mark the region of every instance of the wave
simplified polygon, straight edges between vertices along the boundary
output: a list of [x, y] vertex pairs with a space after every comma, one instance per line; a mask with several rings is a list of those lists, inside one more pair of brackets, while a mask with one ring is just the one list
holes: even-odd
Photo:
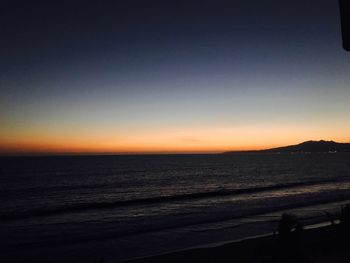
[[235, 189], [228, 189], [206, 192], [202, 192], [165, 196], [161, 196], [127, 200], [120, 200], [109, 202], [85, 203], [81, 203], [61, 206], [41, 208], [18, 212], [17, 210], [9, 213], [4, 213], [0, 214], [0, 221], [9, 221], [14, 220], [48, 216], [78, 212], [85, 211], [107, 209], [122, 207], [144, 205], [181, 201], [189, 201], [199, 199], [215, 198], [220, 197], [250, 194], [276, 190], [281, 190], [291, 188], [324, 184], [331, 183], [347, 182], [348, 180], [344, 181], [324, 180], [322, 181], [299, 182], [283, 184], [279, 184], [268, 186], [251, 188]]
[[[64, 241], [64, 244], [77, 244], [81, 242], [87, 242], [129, 237], [136, 235], [145, 234], [155, 232], [172, 230], [185, 227], [197, 226], [215, 223], [222, 223], [229, 220], [243, 218], [247, 218], [252, 216], [265, 215], [270, 213], [281, 212], [292, 209], [302, 209], [314, 206], [343, 202], [349, 200], [349, 197], [342, 197], [338, 196], [325, 199], [311, 200], [302, 200], [293, 203], [276, 205], [252, 210], [248, 209], [240, 212], [240, 213], [233, 212], [222, 213], [213, 215], [210, 217], [194, 217], [189, 219], [169, 220], [156, 221], [150, 222], [146, 227], [143, 223], [121, 228], [115, 227], [106, 231], [97, 231], [92, 233], [80, 235], [72, 236], [68, 239]], [[32, 242], [23, 241], [20, 245], [21, 247], [30, 248], [41, 247], [56, 245], [62, 245], [62, 240], [55, 239], [42, 241]], [[307, 219], [313, 221], [313, 223], [319, 223], [328, 220], [320, 210], [320, 215], [307, 216]], [[242, 221], [234, 227], [239, 227], [245, 224], [250, 224], [251, 220], [247, 221]], [[12, 249], [17, 250], [18, 246], [14, 247], [9, 246], [4, 249]], [[270, 219], [269, 222], [276, 223], [278, 219]], [[256, 224], [257, 220], [253, 223]]]

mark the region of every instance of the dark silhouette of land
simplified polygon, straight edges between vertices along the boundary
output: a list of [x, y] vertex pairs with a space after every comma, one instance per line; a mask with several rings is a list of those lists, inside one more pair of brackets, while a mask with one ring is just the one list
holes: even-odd
[[223, 153], [225, 154], [248, 153], [264, 153], [268, 154], [291, 153], [331, 153], [346, 152], [350, 152], [350, 143], [339, 143], [332, 141], [327, 141], [322, 140], [318, 141], [308, 141], [295, 145], [281, 147], [261, 150], [247, 151], [231, 151]]

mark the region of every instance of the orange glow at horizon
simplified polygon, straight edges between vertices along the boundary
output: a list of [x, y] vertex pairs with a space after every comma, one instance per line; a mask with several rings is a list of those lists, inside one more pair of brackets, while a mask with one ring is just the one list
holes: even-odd
[[314, 128], [279, 126], [260, 126], [255, 126], [214, 128], [210, 129], [206, 128], [176, 129], [150, 130], [120, 134], [98, 134], [92, 132], [79, 135], [59, 134], [40, 134], [40, 132], [31, 135], [25, 134], [10, 135], [0, 139], [0, 152], [5, 154], [40, 153], [201, 153], [220, 152], [234, 150], [256, 150], [288, 145], [295, 144], [308, 140], [334, 140], [340, 142], [348, 142], [350, 139], [345, 133], [340, 133], [335, 130], [319, 130]]

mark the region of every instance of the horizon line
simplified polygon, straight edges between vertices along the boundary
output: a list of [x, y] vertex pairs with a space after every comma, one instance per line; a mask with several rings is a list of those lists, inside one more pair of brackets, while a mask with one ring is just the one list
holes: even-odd
[[233, 149], [207, 150], [200, 150], [196, 151], [186, 150], [182, 151], [180, 150], [176, 151], [172, 150], [168, 150], [162, 151], [163, 150], [155, 151], [127, 151], [121, 152], [115, 151], [76, 151], [72, 150], [60, 151], [39, 151], [11, 150], [7, 152], [5, 151], [0, 152], [0, 157], [33, 156], [105, 156], [109, 156], [142, 155], [176, 155], [207, 154], [219, 154], [229, 152], [251, 152], [255, 151], [268, 150], [270, 149], [296, 145], [306, 142], [314, 141], [315, 142], [320, 142], [324, 141], [326, 142], [345, 143], [343, 142], [337, 142], [333, 140], [325, 140], [308, 140], [298, 143], [290, 145], [283, 145], [271, 147], [265, 147], [250, 149]]
[[176, 152], [171, 151], [167, 152], [125, 152], [121, 153], [115, 152], [108, 153], [110, 152], [55, 152], [27, 153], [0, 153], [0, 158], [3, 157], [38, 157], [43, 156], [41, 157], [48, 156], [126, 156], [149, 155], [200, 155], [221, 154], [225, 152], [226, 151], [220, 151], [208, 152], [204, 151], [192, 152], [193, 151], [185, 152]]

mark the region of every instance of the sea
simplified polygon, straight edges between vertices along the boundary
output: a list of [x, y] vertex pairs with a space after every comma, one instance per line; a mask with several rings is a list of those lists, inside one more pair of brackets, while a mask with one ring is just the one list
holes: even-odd
[[281, 213], [294, 213], [305, 226], [329, 221], [339, 215], [342, 206], [350, 202], [350, 153], [307, 153], [301, 154], [222, 154], [130, 155], [44, 156], [0, 157], [0, 262], [100, 262], [121, 262], [129, 259], [165, 253], [196, 247], [211, 246], [261, 235], [272, 233], [276, 230]]

